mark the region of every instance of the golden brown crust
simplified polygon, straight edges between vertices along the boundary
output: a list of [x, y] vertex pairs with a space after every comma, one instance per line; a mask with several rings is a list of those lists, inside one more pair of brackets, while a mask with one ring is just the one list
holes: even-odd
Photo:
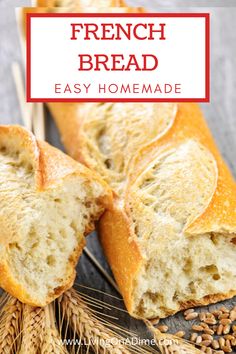
[[128, 310], [131, 312], [132, 306], [132, 295], [134, 283], [133, 282], [138, 271], [142, 263], [142, 257], [137, 243], [130, 239], [131, 234], [130, 229], [129, 221], [123, 210], [118, 205], [114, 205], [114, 209], [109, 211], [107, 210], [102, 217], [99, 223], [99, 229], [100, 239], [108, 261], [111, 267], [123, 296]]
[[190, 234], [198, 234], [206, 232], [223, 232], [228, 231], [230, 234], [236, 232], [236, 185], [232, 175], [228, 167], [225, 163], [216, 145], [200, 109], [197, 104], [189, 103], [179, 104], [178, 112], [174, 123], [172, 127], [165, 136], [153, 143], [141, 149], [134, 163], [135, 167], [131, 169], [130, 178], [130, 185], [135, 180], [141, 171], [154, 159], [156, 154], [164, 147], [176, 145], [189, 139], [193, 139], [201, 144], [211, 152], [216, 161], [218, 169], [218, 177], [217, 186], [211, 202], [205, 212], [196, 219], [185, 231]]

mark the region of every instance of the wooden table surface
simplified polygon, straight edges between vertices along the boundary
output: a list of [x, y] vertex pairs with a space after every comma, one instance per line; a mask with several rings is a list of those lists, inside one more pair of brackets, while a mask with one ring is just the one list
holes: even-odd
[[[236, 150], [236, 40], [236, 0], [207, 0], [194, 0], [167, 0], [163, 1], [147, 0], [128, 0], [129, 4], [135, 6], [144, 6], [153, 11], [202, 11], [211, 13], [211, 102], [202, 105], [207, 121], [223, 155], [235, 176], [236, 176], [236, 166], [235, 162]], [[21, 124], [20, 112], [13, 80], [11, 74], [11, 62], [16, 61], [21, 62], [21, 55], [15, 18], [14, 7], [21, 6], [29, 6], [29, 1], [0, 0], [0, 117], [0, 124]], [[84, 254], [79, 261], [77, 283], [94, 288], [113, 295], [118, 295], [103, 278]], [[124, 312], [112, 310], [112, 314], [119, 317], [119, 322], [127, 328], [135, 330], [144, 338], [147, 334], [144, 326], [141, 322], [132, 319]], [[47, 140], [54, 145], [63, 149], [55, 126], [47, 111]], [[107, 270], [109, 272], [109, 268], [105, 261], [102, 251], [97, 240], [96, 235], [88, 236], [88, 246]], [[191, 324], [183, 321], [182, 313], [163, 321], [175, 332], [180, 328], [188, 330]], [[107, 302], [111, 302], [111, 298], [100, 293], [93, 293], [93, 295]], [[121, 300], [116, 300], [115, 304], [119, 307], [123, 306]], [[236, 298], [226, 302], [236, 305]], [[164, 2], [166, 7], [162, 6]], [[188, 6], [196, 6], [191, 8]]]

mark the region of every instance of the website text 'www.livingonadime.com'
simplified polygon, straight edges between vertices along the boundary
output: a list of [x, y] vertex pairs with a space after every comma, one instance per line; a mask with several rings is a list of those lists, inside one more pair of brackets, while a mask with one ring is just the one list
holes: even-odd
[[131, 346], [129, 347], [138, 346], [153, 346], [160, 345], [165, 346], [176, 345], [180, 344], [177, 338], [172, 339], [166, 338], [158, 340], [146, 338], [145, 339], [137, 337], [123, 338], [117, 338], [113, 337], [115, 338], [103, 339], [104, 338], [98, 339], [86, 339], [82, 340], [78, 338], [66, 339], [58, 339], [58, 343], [57, 344], [61, 346], [77, 346], [98, 347], [105, 348], [107, 349], [118, 345], [125, 346]]

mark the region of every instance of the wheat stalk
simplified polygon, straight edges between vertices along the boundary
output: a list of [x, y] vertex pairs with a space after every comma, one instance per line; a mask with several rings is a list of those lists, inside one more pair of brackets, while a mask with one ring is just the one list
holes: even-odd
[[43, 335], [45, 326], [45, 312], [44, 308], [32, 307], [28, 305], [23, 305], [23, 318], [22, 337], [22, 341], [20, 350], [18, 354], [34, 354], [38, 353], [40, 347], [43, 339]]
[[104, 322], [96, 316], [94, 312], [88, 307], [86, 303], [74, 289], [71, 289], [66, 292], [58, 299], [61, 315], [62, 325], [66, 320], [66, 327], [70, 326], [80, 339], [86, 342], [94, 351], [96, 353], [128, 354], [133, 353], [146, 353], [151, 352], [137, 346], [131, 347], [122, 343], [123, 337], [110, 328], [114, 327], [114, 325], [109, 326], [109, 322]]
[[41, 348], [41, 354], [66, 354], [67, 352], [63, 345], [62, 340], [58, 331], [55, 324], [56, 321], [55, 318], [53, 306], [52, 303], [45, 308], [46, 318], [46, 324], [44, 332], [44, 335]]
[[152, 325], [149, 321], [146, 320], [144, 321], [149, 329], [153, 335], [155, 339], [157, 346], [162, 354], [169, 354], [173, 353], [178, 354], [200, 354], [203, 352], [196, 348], [191, 344], [187, 341], [177, 336], [170, 334], [160, 332], [159, 330]]
[[5, 295], [3, 299], [3, 306], [1, 310], [0, 317], [0, 354], [11, 354], [16, 352], [16, 349], [19, 343], [20, 337], [20, 325], [22, 310], [22, 304], [16, 299], [12, 297]]

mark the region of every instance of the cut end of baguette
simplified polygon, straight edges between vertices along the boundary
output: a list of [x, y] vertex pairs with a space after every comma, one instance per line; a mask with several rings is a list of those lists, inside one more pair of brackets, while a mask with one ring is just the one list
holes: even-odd
[[186, 229], [196, 218], [202, 215], [211, 202], [216, 188], [218, 175], [217, 166], [214, 158], [209, 151], [196, 141], [189, 140], [172, 149], [168, 149], [158, 156], [140, 175], [131, 187], [128, 204], [128, 209], [133, 221], [133, 233], [137, 239], [144, 260], [133, 285], [133, 313], [136, 317], [155, 318], [162, 318], [188, 307], [207, 304], [218, 301], [236, 294], [236, 259], [235, 255], [236, 247], [235, 240], [236, 234], [230, 234], [226, 229], [224, 233], [209, 232], [199, 235], [186, 234]]
[[235, 246], [233, 242], [236, 235], [204, 234], [199, 237], [185, 238], [183, 241], [181, 238], [169, 240], [172, 244], [161, 247], [156, 257], [151, 257], [142, 268], [138, 277], [135, 288], [134, 316], [148, 318], [164, 318], [177, 312], [183, 309], [214, 303], [234, 296], [236, 293], [235, 281], [236, 277], [236, 267]]
[[[94, 223], [104, 211], [104, 201], [108, 196], [108, 191], [105, 186], [100, 180], [92, 177], [92, 173], [83, 166], [76, 164], [77, 169], [61, 178], [60, 175], [62, 166], [57, 168], [57, 164], [63, 165], [63, 159], [66, 159], [67, 170], [70, 159], [58, 151], [61, 159], [54, 159], [54, 173], [50, 167], [51, 178], [54, 177], [54, 182], [47, 186], [37, 185], [39, 174], [46, 181], [47, 167], [45, 162], [37, 167], [25, 148], [8, 143], [12, 139], [12, 134], [6, 142], [6, 136], [1, 138], [0, 134], [0, 224], [1, 228], [0, 239], [0, 251], [1, 255], [0, 266], [1, 271], [0, 286], [23, 302], [36, 306], [44, 306], [60, 295], [64, 291], [72, 286], [74, 280], [76, 263], [85, 243], [84, 235], [93, 230]], [[51, 154], [55, 153], [54, 149], [45, 144], [47, 149], [46, 158]], [[30, 137], [30, 133], [24, 133], [23, 140]], [[71, 160], [71, 164], [74, 170], [74, 162]], [[40, 162], [40, 148], [38, 156]]]

